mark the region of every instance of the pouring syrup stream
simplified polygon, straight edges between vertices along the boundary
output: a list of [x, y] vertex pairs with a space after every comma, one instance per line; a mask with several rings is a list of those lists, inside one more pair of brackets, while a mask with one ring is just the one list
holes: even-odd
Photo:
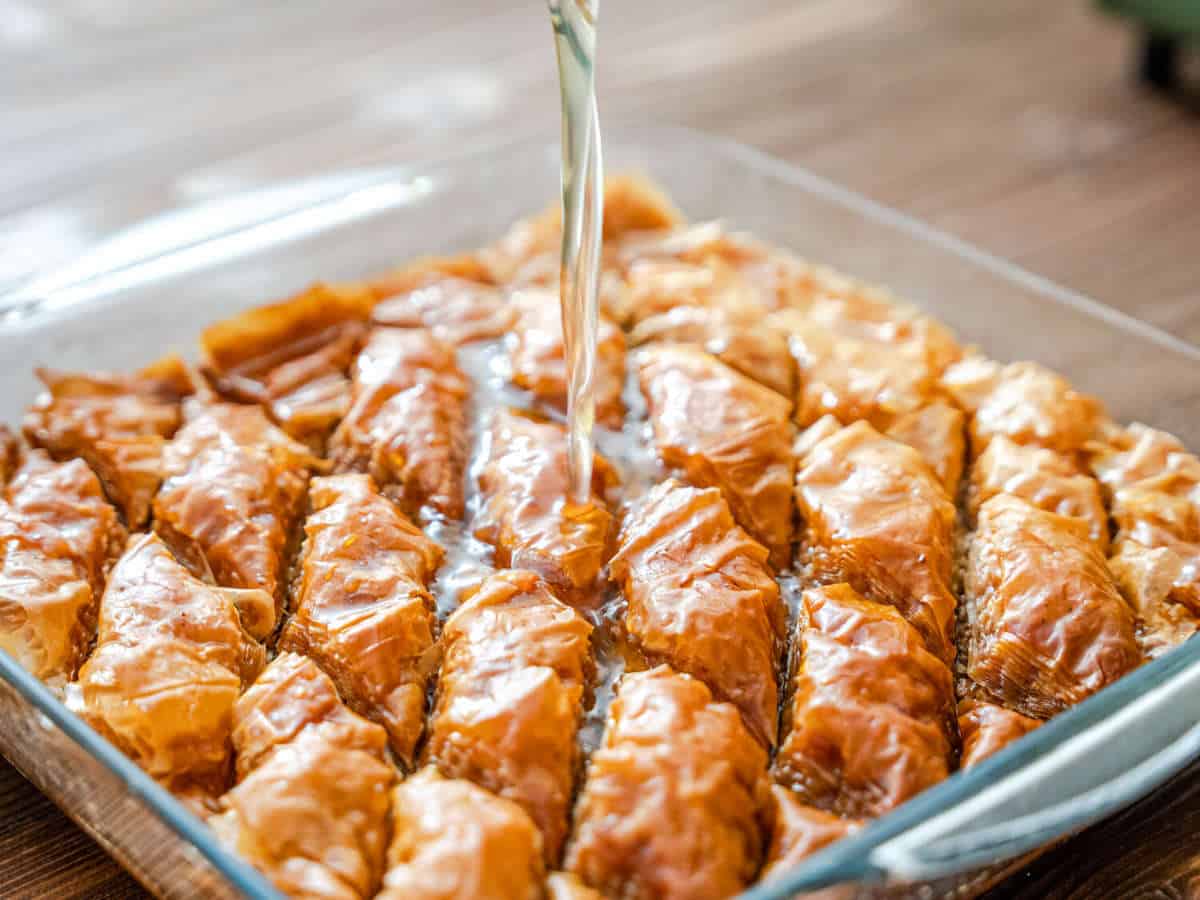
[[593, 65], [599, 0], [547, 0], [556, 44], [562, 111], [561, 161], [562, 233], [559, 288], [568, 382], [568, 454], [572, 500], [581, 504], [590, 502], [593, 463], [594, 389], [598, 319], [598, 291], [603, 220], [603, 168]]

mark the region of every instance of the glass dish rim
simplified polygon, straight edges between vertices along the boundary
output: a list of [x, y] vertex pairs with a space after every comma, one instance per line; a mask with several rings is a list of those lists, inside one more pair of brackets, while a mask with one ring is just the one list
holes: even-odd
[[[1200, 347], [986, 251], [803, 168], [731, 139], [676, 125], [617, 125], [609, 130], [610, 139], [629, 146], [652, 146], [656, 140], [690, 145], [839, 206], [866, 219], [958, 257], [1054, 303], [1071, 307], [1116, 329], [1154, 343], [1200, 364]], [[1149, 687], [1157, 685], [1200, 658], [1200, 641], [1193, 641], [1142, 667], [968, 772], [958, 771], [945, 781], [770, 882], [751, 885], [743, 896], [764, 900], [786, 897], [820, 871], [867, 875], [866, 856], [874, 847], [960, 800], [991, 781], [1022, 767], [1028, 758], [1079, 733]], [[315, 199], [216, 231], [198, 232], [186, 241], [74, 279], [66, 278], [49, 290], [59, 272], [39, 273], [0, 295], [0, 331], [15, 311], [18, 322], [61, 308], [54, 304], [56, 292], [83, 292], [70, 307], [123, 289], [122, 276], [212, 241], [245, 239], [252, 229], [295, 217], [315, 219], [309, 227], [287, 233], [287, 241], [337, 229], [340, 225], [391, 208], [383, 205], [331, 223], [314, 214], [355, 194], [453, 172], [474, 161], [520, 153], [542, 153], [558, 144], [540, 129], [474, 145], [459, 151], [391, 166], [365, 167], [370, 176]], [[82, 749], [124, 782], [165, 825], [198, 850], [220, 875], [253, 900], [276, 900], [282, 896], [259, 871], [220, 844], [202, 821], [59, 700], [44, 685], [0, 649], [0, 677]], [[152, 217], [131, 227], [140, 228], [166, 217], [193, 214], [203, 208], [218, 207], [232, 197]], [[302, 179], [232, 195], [241, 198], [266, 190], [318, 180]], [[103, 251], [122, 232], [98, 242], [84, 257]], [[164, 273], [168, 278], [186, 274], [190, 267]], [[244, 250], [250, 256], [278, 241]]]

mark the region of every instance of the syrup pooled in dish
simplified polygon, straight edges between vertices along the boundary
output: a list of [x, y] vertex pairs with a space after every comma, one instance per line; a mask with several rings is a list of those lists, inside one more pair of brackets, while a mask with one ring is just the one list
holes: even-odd
[[1100, 403], [1039, 363], [989, 361], [914, 306], [712, 221], [688, 226], [661, 193], [635, 177], [608, 182], [599, 280], [598, 451], [583, 499], [573, 493], [568, 455], [566, 347], [556, 305], [561, 219], [557, 209], [522, 221], [481, 251], [422, 259], [356, 283], [319, 285], [206, 330], [196, 372], [172, 356], [134, 373], [39, 371], [45, 386], [16, 432], [0, 426], [0, 647], [65, 697], [70, 708], [201, 816], [283, 892], [300, 897], [720, 900], [792, 867], [953, 774], [1015, 745], [1044, 722], [1193, 636], [1200, 625], [1200, 461], [1168, 433], [1108, 420]]

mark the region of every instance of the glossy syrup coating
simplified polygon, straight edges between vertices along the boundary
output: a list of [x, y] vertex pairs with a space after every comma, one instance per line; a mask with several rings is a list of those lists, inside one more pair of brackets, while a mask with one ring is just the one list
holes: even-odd
[[468, 450], [467, 411], [470, 390], [468, 380], [457, 364], [453, 347], [441, 341], [425, 329], [375, 329], [353, 366], [352, 404], [330, 441], [330, 455], [337, 470], [369, 472], [387, 495], [397, 501], [410, 517], [431, 513], [457, 521], [464, 513], [463, 480]]
[[835, 430], [826, 422], [822, 429], [825, 436], [812, 443], [805, 435], [796, 478], [796, 499], [804, 523], [802, 561], [818, 584], [847, 582], [869, 599], [894, 606], [921, 634], [931, 652], [948, 664], [954, 659], [955, 596], [951, 588], [956, 510], [936, 476], [914, 449], [880, 434], [866, 422]]
[[319, 451], [350, 403], [347, 371], [363, 339], [374, 296], [360, 285], [316, 283], [301, 293], [280, 302], [251, 309], [208, 327], [201, 336], [202, 369], [220, 394], [235, 401], [261, 404], [290, 436]]
[[93, 639], [99, 603], [108, 569], [121, 551], [126, 536], [115, 511], [105, 499], [98, 480], [82, 460], [55, 464], [41, 451], [30, 452], [7, 486], [0, 482], [0, 647], [36, 676], [58, 691], [74, 676]]
[[221, 586], [251, 589], [243, 597], [242, 615], [248, 630], [260, 640], [274, 631], [284, 595], [289, 550], [303, 507], [310, 469], [319, 471], [325, 464], [270, 422], [259, 406], [191, 403], [186, 408], [186, 422], [166, 449], [163, 456], [165, 480], [154, 502], [155, 530], [195, 572], [209, 574]]
[[863, 825], [860, 820], [842, 818], [803, 803], [796, 793], [780, 785], [774, 785], [772, 789], [774, 812], [771, 839], [760, 880], [769, 880], [785, 872], [830, 844], [858, 830]]
[[616, 473], [601, 456], [595, 457], [592, 500], [585, 505], [570, 501], [566, 430], [561, 425], [511, 409], [496, 410], [486, 436], [477, 474], [481, 503], [473, 524], [475, 536], [494, 547], [497, 567], [528, 569], [542, 576], [560, 599], [573, 605], [590, 603], [597, 599], [601, 569], [609, 557], [615, 533], [613, 517], [605, 505], [604, 495], [616, 481]]
[[630, 342], [635, 346], [652, 343], [671, 343], [693, 346], [708, 352], [743, 375], [759, 382], [786, 397], [793, 396], [795, 389], [795, 363], [785, 335], [767, 323], [761, 311], [748, 306], [696, 306], [680, 305], [640, 319], [630, 334]]
[[797, 627], [795, 664], [784, 715], [784, 733], [774, 765], [775, 779], [794, 790], [801, 802], [846, 817], [877, 817], [948, 776], [952, 766], [953, 677], [946, 664], [926, 650], [921, 635], [890, 606], [867, 600], [845, 583], [804, 591], [803, 608]]
[[970, 414], [971, 450], [976, 457], [983, 452], [993, 437], [1003, 435], [1015, 443], [1043, 447], [1068, 455], [1077, 454], [1102, 422], [1103, 406], [1094, 398], [1077, 390], [1061, 375], [1034, 362], [1002, 363], [972, 355], [950, 366], [943, 375], [942, 382], [957, 404]]
[[589, 643], [592, 627], [583, 616], [554, 597], [545, 582], [531, 571], [509, 570], [493, 574], [469, 592], [445, 624], [441, 640], [444, 659], [424, 757], [448, 777], [464, 778], [519, 804], [540, 828], [547, 862], [552, 864], [560, 856], [578, 761], [576, 737], [595, 670]]
[[1010, 495], [998, 495], [981, 505], [976, 531], [971, 535], [964, 581], [971, 625], [968, 641], [968, 674], [986, 694], [1006, 707], [1035, 718], [1047, 718], [1067, 709], [1137, 667], [1143, 659], [1134, 637], [1134, 613], [1121, 596], [1098, 546], [1088, 538], [1086, 526], [1079, 520], [1048, 513]]
[[715, 701], [704, 683], [661, 666], [647, 671], [625, 674], [610, 707], [602, 745], [593, 755], [575, 813], [575, 828], [568, 846], [565, 868], [606, 896], [671, 900], [729, 897], [745, 888], [757, 872], [766, 846], [770, 799], [766, 749], [748, 732], [735, 706]]
[[246, 632], [239, 615], [239, 591], [208, 585], [187, 572], [155, 534], [144, 534], [133, 539], [110, 573], [100, 607], [96, 647], [68, 689], [68, 705], [146, 771], [178, 793], [192, 796], [200, 806], [214, 798], [226, 785], [230, 768], [230, 741], [234, 705], [242, 688], [255, 678], [265, 662], [265, 650]]
[[719, 487], [739, 524], [769, 549], [772, 564], [779, 570], [790, 562], [793, 510], [791, 485], [794, 471], [789, 400], [744, 376], [703, 351], [687, 346], [653, 345], [638, 352], [640, 386], [648, 405], [655, 447], [666, 466], [681, 470], [688, 481], [698, 487]]
[[978, 763], [1034, 730], [1042, 724], [1040, 720], [1028, 717], [993, 703], [968, 699], [958, 705], [958, 726], [962, 744], [961, 767], [966, 768]]
[[427, 685], [437, 665], [434, 600], [428, 589], [443, 556], [442, 548], [411, 523], [393, 503], [380, 494], [368, 475], [351, 474], [313, 479], [309, 494], [311, 510], [304, 524], [306, 538], [293, 600], [294, 610], [279, 638], [279, 648], [309, 655], [330, 675], [350, 707], [386, 728], [394, 754], [403, 765], [411, 768], [416, 744], [422, 732]]
[[1105, 507], [1099, 484], [1095, 479], [1083, 473], [1072, 459], [1054, 451], [1031, 445], [1017, 444], [1000, 434], [992, 439], [972, 467], [967, 499], [968, 514], [974, 520], [981, 505], [992, 497], [1002, 493], [1016, 496], [1043, 510], [1064, 516], [1079, 518], [1086, 526], [1088, 536], [1103, 549], [1107, 549], [1109, 541], [1108, 511]]
[[544, 871], [541, 836], [534, 822], [517, 803], [494, 795], [468, 781], [444, 778], [430, 766], [396, 786], [392, 793], [392, 834], [387, 854], [387, 870], [379, 900], [541, 900]]
[[1122, 592], [1138, 613], [1138, 638], [1147, 655], [1157, 656], [1187, 639], [1200, 628], [1200, 461], [1170, 435], [1137, 423], [1126, 428], [1111, 426], [1103, 436], [1088, 447], [1089, 466], [1102, 483], [1110, 500], [1112, 516], [1118, 528], [1110, 565]]
[[967, 438], [965, 413], [948, 402], [934, 401], [920, 408], [896, 417], [887, 426], [885, 431], [888, 436], [915, 449], [932, 469], [950, 498], [957, 497], [965, 465]]
[[623, 524], [619, 548], [610, 565], [611, 578], [622, 585], [626, 605], [625, 629], [648, 659], [665, 663], [706, 683], [718, 699], [729, 701], [739, 708], [750, 731], [768, 747], [776, 740], [778, 696], [776, 681], [786, 638], [786, 613], [777, 584], [767, 564], [768, 551], [736, 524], [719, 490], [693, 488], [671, 480], [654, 488]]
[[[561, 308], [557, 292], [547, 289], [530, 288], [514, 291], [509, 300], [518, 314], [515, 328], [507, 340], [511, 383], [530, 392], [537, 402], [565, 414], [567, 403], [567, 373]], [[602, 313], [598, 319], [595, 374], [593, 383], [596, 423], [618, 431], [625, 415], [621, 395], [624, 380], [626, 339], [623, 332]]]
[[84, 459], [100, 478], [108, 495], [131, 528], [142, 527], [148, 519], [151, 501], [162, 480], [162, 454], [164, 446], [182, 423], [181, 401], [194, 391], [193, 377], [181, 359], [171, 355], [132, 375], [108, 373], [76, 373], [43, 368], [36, 371], [46, 390], [29, 409], [23, 421], [23, 432], [32, 445], [44, 449], [56, 460]]
[[252, 863], [287, 895], [328, 900], [364, 900], [374, 895], [380, 884], [388, 832], [389, 790], [396, 776], [384, 755], [386, 736], [383, 729], [355, 715], [340, 702], [333, 684], [312, 661], [292, 653], [279, 654], [235, 706], [233, 742], [237, 755], [238, 784], [220, 799], [220, 813], [209, 820], [220, 841]]

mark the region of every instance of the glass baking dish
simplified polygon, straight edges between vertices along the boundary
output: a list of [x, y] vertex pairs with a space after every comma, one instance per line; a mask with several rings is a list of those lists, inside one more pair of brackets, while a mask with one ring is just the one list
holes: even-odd
[[[15, 422], [37, 391], [33, 366], [130, 370], [172, 349], [190, 355], [202, 326], [246, 307], [295, 292], [314, 280], [351, 279], [389, 268], [410, 257], [478, 247], [556, 194], [558, 142], [539, 136], [423, 164], [357, 169], [281, 186], [164, 216], [119, 235], [68, 267], [0, 296], [0, 421]], [[730, 142], [670, 127], [615, 131], [605, 143], [609, 169], [646, 171], [695, 220], [717, 218], [859, 278], [881, 284], [926, 309], [996, 358], [1043, 361], [1105, 400], [1113, 416], [1170, 429], [1193, 448], [1200, 447], [1200, 350], [804, 172]], [[1191, 641], [1085, 702], [967, 773], [960, 773], [749, 895], [764, 900], [846, 881], [845, 896], [890, 894], [969, 897], [981, 892], [1033, 851], [1139, 798], [1200, 755], [1200, 641]], [[278, 894], [257, 873], [218, 846], [204, 825], [60, 704], [51, 693], [0, 651], [0, 751], [159, 896], [277, 898]]]

